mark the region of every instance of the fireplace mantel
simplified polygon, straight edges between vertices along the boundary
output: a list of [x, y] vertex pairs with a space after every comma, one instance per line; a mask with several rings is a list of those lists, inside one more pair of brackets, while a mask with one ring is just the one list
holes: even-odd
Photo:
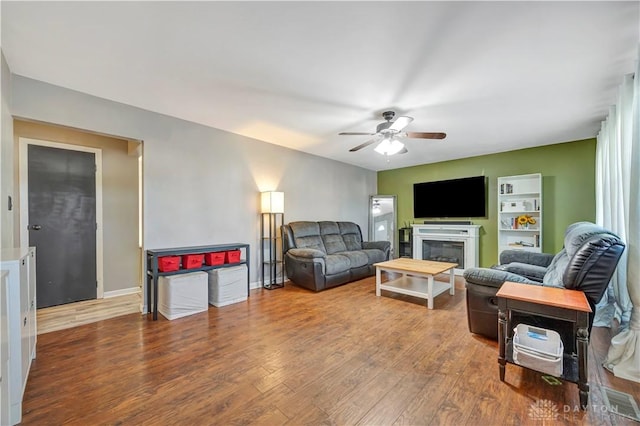
[[464, 268], [477, 267], [479, 263], [479, 232], [482, 225], [462, 225], [441, 223], [443, 224], [417, 224], [413, 225], [413, 259], [424, 259], [423, 254], [423, 241], [459, 242], [464, 243], [464, 267], [455, 268], [455, 275], [462, 275]]

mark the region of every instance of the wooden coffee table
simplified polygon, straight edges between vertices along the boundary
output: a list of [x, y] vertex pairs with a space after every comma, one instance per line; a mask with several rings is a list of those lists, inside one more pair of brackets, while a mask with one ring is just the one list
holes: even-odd
[[[422, 260], [406, 258], [400, 258], [374, 264], [376, 268], [376, 296], [380, 296], [382, 290], [408, 295], [420, 298], [427, 299], [428, 309], [433, 309], [433, 301], [434, 297], [449, 289], [450, 296], [455, 294], [455, 285], [454, 268], [459, 265], [456, 263], [452, 263]], [[402, 277], [382, 283], [381, 276], [381, 271], [401, 273]], [[436, 281], [434, 276], [445, 272], [449, 272], [449, 282]]]

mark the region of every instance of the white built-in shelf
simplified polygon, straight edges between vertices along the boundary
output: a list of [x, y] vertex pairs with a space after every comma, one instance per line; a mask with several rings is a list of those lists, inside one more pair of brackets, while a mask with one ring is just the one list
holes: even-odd
[[[537, 252], [541, 252], [542, 248], [543, 211], [542, 206], [542, 177], [540, 173], [522, 175], [499, 177], [497, 186], [498, 194], [498, 256], [503, 251], [509, 249], [517, 249]], [[517, 219], [522, 216], [530, 218], [534, 223], [519, 224]]]

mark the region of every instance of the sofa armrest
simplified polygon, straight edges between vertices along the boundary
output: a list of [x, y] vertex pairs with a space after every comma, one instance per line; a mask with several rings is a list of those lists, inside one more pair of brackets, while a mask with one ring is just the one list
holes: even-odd
[[494, 266], [493, 269], [505, 271], [526, 277], [526, 278], [542, 283], [544, 277], [547, 271], [546, 267], [536, 265], [528, 264], [517, 262], [511, 262], [511, 263]]
[[554, 254], [532, 252], [524, 250], [503, 250], [500, 255], [500, 264], [506, 264], [515, 262], [544, 267], [548, 267], [554, 257]]
[[324, 259], [327, 255], [321, 251], [316, 249], [300, 248], [292, 248], [287, 251], [287, 253], [296, 258], [303, 259]]
[[372, 242], [363, 241], [362, 243], [363, 249], [378, 249], [384, 252], [385, 254], [385, 259], [389, 260], [390, 254], [390, 249], [391, 243], [388, 241], [370, 241]]
[[490, 268], [466, 268], [463, 274], [465, 281], [471, 283], [488, 287], [500, 288], [504, 282], [509, 281], [541, 286], [542, 283], [528, 279], [528, 278], [506, 271]]

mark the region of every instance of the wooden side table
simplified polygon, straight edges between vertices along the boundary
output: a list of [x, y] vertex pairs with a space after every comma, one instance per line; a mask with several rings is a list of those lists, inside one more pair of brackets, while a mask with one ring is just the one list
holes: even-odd
[[499, 310], [498, 314], [499, 366], [500, 380], [504, 381], [506, 362], [515, 364], [513, 360], [513, 336], [512, 313], [515, 312], [571, 322], [575, 329], [577, 354], [563, 353], [563, 372], [560, 378], [577, 384], [579, 389], [580, 404], [583, 409], [587, 407], [589, 393], [587, 357], [589, 330], [589, 315], [592, 311], [584, 293], [580, 291], [531, 285], [512, 282], [505, 282], [497, 293]]

